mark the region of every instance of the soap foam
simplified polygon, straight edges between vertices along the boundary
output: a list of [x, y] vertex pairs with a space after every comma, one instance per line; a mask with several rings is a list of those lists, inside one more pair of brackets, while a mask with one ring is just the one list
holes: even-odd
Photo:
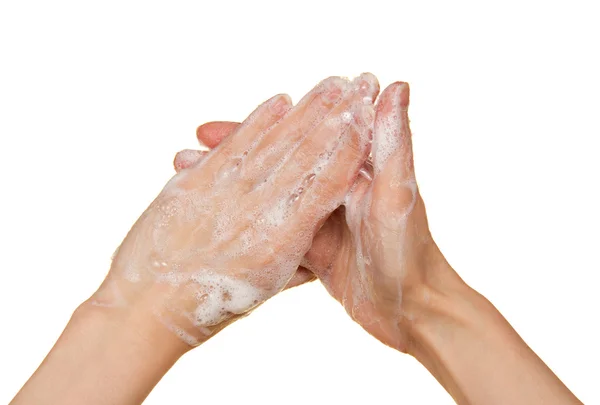
[[196, 326], [203, 326], [203, 327], [216, 325], [231, 317], [232, 314], [243, 314], [265, 299], [264, 292], [243, 280], [234, 278], [226, 275], [204, 270], [194, 274], [191, 278], [199, 287], [198, 298], [198, 305], [195, 311]]
[[178, 172], [182, 170], [190, 167], [194, 165], [203, 155], [202, 151], [197, 150], [185, 149], [176, 154], [174, 161], [175, 168]]
[[[344, 195], [332, 195], [328, 188], [335, 168], [344, 167], [348, 164], [340, 159], [354, 159], [366, 152], [368, 135], [372, 126], [373, 112], [372, 100], [379, 85], [372, 75], [363, 75], [353, 82], [338, 78], [327, 79], [300, 102], [305, 108], [295, 119], [264, 127], [268, 121], [262, 114], [269, 114], [260, 108], [241, 127], [247, 137], [245, 142], [240, 137], [228, 142], [199, 163], [179, 173], [168, 183], [128, 238], [128, 243], [116, 259], [121, 262], [122, 277], [129, 282], [151, 282], [164, 283], [159, 290], [167, 292], [168, 314], [175, 319], [169, 327], [188, 344], [195, 345], [215, 326], [247, 313], [282, 289], [292, 277], [311, 243], [316, 225], [342, 203]], [[309, 136], [314, 136], [317, 128], [326, 129], [325, 150], [317, 156], [296, 156], [295, 152]], [[263, 146], [260, 141], [284, 124], [286, 130], [278, 135], [296, 136], [297, 141], [293, 145], [283, 142]], [[182, 168], [199, 156], [195, 151], [181, 153]], [[341, 178], [356, 176], [357, 167], [334, 175]], [[277, 181], [282, 170], [289, 170], [286, 184]], [[291, 158], [311, 160], [290, 163]], [[262, 151], [253, 154], [252, 150], [260, 147]]]

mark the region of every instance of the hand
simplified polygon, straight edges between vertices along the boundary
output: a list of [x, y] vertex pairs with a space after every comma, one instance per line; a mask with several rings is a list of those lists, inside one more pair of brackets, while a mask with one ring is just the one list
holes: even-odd
[[[410, 350], [412, 322], [420, 315], [416, 312], [422, 307], [411, 303], [427, 299], [428, 291], [435, 287], [435, 282], [441, 275], [437, 273], [450, 268], [430, 235], [424, 204], [418, 190], [414, 171], [411, 136], [407, 111], [409, 102], [409, 87], [407, 83], [398, 82], [388, 86], [377, 102], [372, 151], [373, 165], [362, 172], [346, 201], [345, 208], [345, 223], [339, 219], [331, 223], [330, 231], [324, 230], [317, 236], [313, 245], [320, 254], [316, 256], [310, 252], [307, 256], [312, 268], [332, 295], [341, 302], [349, 314], [370, 333], [387, 345], [406, 352]], [[326, 244], [330, 243], [331, 235], [336, 235], [339, 247], [324, 254]]]
[[[371, 104], [377, 93], [377, 83], [371, 75], [363, 75], [352, 83], [338, 79], [327, 79], [292, 109], [287, 96], [277, 96], [260, 106], [246, 121], [203, 158], [197, 152], [180, 153], [174, 162], [179, 171], [136, 223], [117, 252], [107, 279], [91, 299], [78, 308], [51, 352], [11, 403], [22, 404], [42, 401], [54, 403], [141, 403], [156, 383], [182, 354], [287, 286], [306, 252], [303, 264], [317, 274], [330, 292], [366, 330], [391, 347], [410, 353], [429, 370], [459, 404], [577, 404], [581, 403], [515, 332], [489, 301], [466, 285], [450, 267], [431, 238], [422, 201], [415, 180], [407, 112], [409, 93], [406, 83], [394, 83], [382, 93], [374, 113]], [[362, 167], [369, 150], [370, 131], [374, 117], [373, 165]], [[219, 142], [235, 124], [220, 125]], [[177, 339], [151, 313], [183, 339]]]
[[96, 305], [116, 307], [136, 305], [153, 312], [166, 325], [191, 345], [199, 344], [234, 320], [244, 315], [280, 291], [289, 283], [321, 224], [343, 201], [367, 155], [374, 113], [372, 103], [379, 87], [374, 76], [366, 73], [352, 82], [338, 78], [327, 79], [310, 92], [293, 109], [288, 96], [279, 95], [263, 104], [229, 137], [199, 163], [176, 174], [133, 227], [116, 253], [109, 275], [91, 301]]
[[[435, 288], [438, 269], [448, 268], [429, 231], [424, 205], [417, 186], [413, 166], [411, 136], [407, 111], [409, 99], [409, 84], [397, 82], [391, 85], [382, 93], [377, 104], [373, 145], [373, 164], [366, 163], [346, 200], [345, 205], [334, 212], [315, 236], [313, 243], [302, 264], [316, 274], [332, 295], [343, 304], [350, 315], [370, 333], [384, 343], [402, 351], [409, 351], [411, 322], [418, 316], [411, 306], [412, 298], [417, 294], [419, 299], [427, 298], [429, 289]], [[196, 137], [207, 147], [215, 147], [240, 125], [232, 122], [213, 122], [199, 126]], [[177, 154], [174, 161], [176, 170], [182, 170], [202, 159], [207, 152], [186, 150]]]

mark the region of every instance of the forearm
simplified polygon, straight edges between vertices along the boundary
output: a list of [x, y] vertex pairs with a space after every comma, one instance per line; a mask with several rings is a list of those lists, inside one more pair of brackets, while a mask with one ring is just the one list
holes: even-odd
[[101, 404], [140, 404], [156, 384], [182, 354], [189, 348], [171, 332], [141, 311], [134, 309], [122, 309], [95, 307], [87, 303], [76, 310], [69, 323], [53, 348], [38, 369], [13, 400], [11, 404], [84, 404], [88, 405]]
[[[519, 336], [491, 303], [456, 277], [450, 276], [433, 288], [429, 288], [425, 300], [421, 294], [411, 302], [416, 316], [411, 329], [412, 343], [410, 351], [440, 382], [459, 404], [511, 405], [554, 404], [577, 404], [581, 403]], [[448, 267], [448, 273], [454, 271]]]

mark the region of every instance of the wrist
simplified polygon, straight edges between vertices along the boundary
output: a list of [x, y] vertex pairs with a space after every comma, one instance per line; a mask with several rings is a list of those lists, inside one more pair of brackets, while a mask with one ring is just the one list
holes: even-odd
[[408, 294], [405, 311], [409, 316], [407, 323], [408, 338], [407, 352], [424, 365], [456, 401], [461, 404], [525, 404], [534, 403], [557, 404], [581, 404], [577, 399], [527, 345], [499, 312], [487, 299], [463, 282], [450, 266], [446, 264], [437, 275]]
[[115, 348], [123, 349], [127, 347], [135, 347], [137, 351], [151, 353], [154, 359], [160, 361], [174, 362], [191, 348], [174, 333], [167, 328], [152, 311], [152, 309], [142, 304], [130, 305], [119, 307], [106, 307], [97, 305], [93, 298], [81, 304], [74, 312], [66, 330], [74, 329], [83, 334], [100, 336]]
[[418, 350], [435, 336], [433, 331], [440, 332], [440, 326], [462, 323], [462, 309], [456, 308], [464, 302], [464, 297], [478, 294], [467, 285], [447, 262], [437, 247], [433, 244], [433, 248], [421, 256], [423, 261], [418, 265], [421, 270], [418, 276], [405, 280], [404, 284], [401, 307], [400, 328], [405, 335], [406, 344], [404, 352], [418, 358]]
[[110, 403], [141, 403], [160, 379], [189, 347], [168, 330], [136, 308], [110, 308], [95, 306], [87, 301], [76, 309], [66, 328], [38, 369], [13, 400], [12, 404], [45, 403], [77, 404], [84, 403], [90, 405]]
[[111, 273], [124, 273], [124, 270], [113, 267], [109, 275], [100, 287], [81, 307], [81, 311], [92, 312], [98, 316], [107, 317], [114, 322], [119, 320], [128, 324], [133, 323], [143, 339], [145, 334], [160, 336], [164, 339], [168, 335], [183, 343], [186, 351], [203, 343], [231, 323], [245, 315], [231, 313], [229, 317], [216, 324], [204, 326], [197, 321], [195, 314], [201, 299], [207, 299], [198, 294], [192, 285], [164, 282], [158, 282], [154, 280], [139, 280], [131, 281], [125, 277], [115, 276]]
[[442, 356], [441, 346], [457, 332], [468, 329], [472, 331], [491, 326], [486, 324], [493, 320], [493, 307], [489, 301], [466, 284], [457, 275], [456, 279], [451, 279], [442, 286], [424, 285], [415, 290], [405, 304], [408, 319], [405, 321], [411, 344], [408, 348], [408, 353], [420, 361], [426, 356]]
[[463, 368], [468, 364], [473, 365], [473, 358], [481, 355], [481, 350], [489, 350], [486, 346], [487, 334], [491, 333], [499, 318], [503, 319], [488, 300], [466, 284], [444, 259], [440, 264], [429, 268], [434, 270], [430, 272], [423, 282], [409, 292], [403, 302], [405, 317], [405, 328], [408, 338], [406, 352], [422, 364], [438, 381], [458, 403], [472, 403], [466, 396], [464, 387], [475, 383], [470, 378], [471, 372]]

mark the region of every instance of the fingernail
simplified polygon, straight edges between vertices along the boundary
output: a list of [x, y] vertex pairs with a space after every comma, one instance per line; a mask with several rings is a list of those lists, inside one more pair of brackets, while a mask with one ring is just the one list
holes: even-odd
[[330, 77], [319, 84], [322, 89], [321, 98], [326, 104], [332, 105], [336, 104], [343, 96], [348, 86], [349, 82], [341, 77]]
[[279, 94], [273, 98], [269, 107], [271, 112], [276, 115], [282, 115], [286, 113], [290, 109], [292, 105], [292, 101], [290, 96], [286, 94]]
[[362, 167], [359, 171], [359, 175], [360, 175], [369, 181], [372, 181], [373, 179], [371, 173], [364, 167]]
[[410, 91], [409, 84], [405, 82], [398, 82], [398, 88], [395, 94], [395, 100], [400, 111], [406, 111], [409, 105]]
[[366, 104], [373, 102], [379, 92], [380, 87], [376, 76], [372, 74], [367, 72], [362, 74], [353, 80], [358, 85], [358, 89], [359, 93], [363, 98], [363, 102]]

